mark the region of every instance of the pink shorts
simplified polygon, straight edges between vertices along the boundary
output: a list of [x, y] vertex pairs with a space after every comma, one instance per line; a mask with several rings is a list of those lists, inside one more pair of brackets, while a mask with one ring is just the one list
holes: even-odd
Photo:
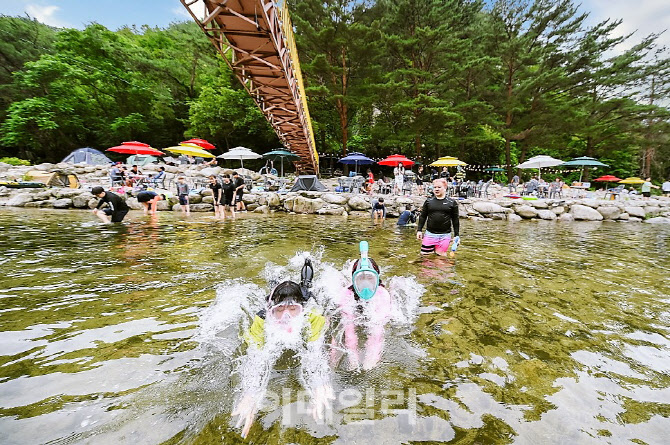
[[430, 232], [426, 231], [422, 240], [421, 253], [423, 254], [427, 254], [435, 252], [441, 254], [446, 253], [448, 249], [451, 242], [451, 234], [434, 234]]

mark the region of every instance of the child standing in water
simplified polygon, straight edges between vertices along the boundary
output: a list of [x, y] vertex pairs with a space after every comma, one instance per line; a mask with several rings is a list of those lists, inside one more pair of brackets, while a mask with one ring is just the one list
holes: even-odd
[[[365, 240], [360, 243], [361, 258], [355, 261], [352, 267], [352, 285], [341, 290], [337, 304], [340, 310], [341, 316], [339, 335], [343, 335], [344, 350], [348, 360], [350, 369], [358, 369], [362, 364], [362, 369], [367, 370], [374, 368], [380, 360], [384, 344], [385, 332], [385, 327], [391, 317], [392, 302], [390, 294], [379, 279], [380, 269], [374, 260], [368, 257], [368, 244]], [[363, 328], [367, 336], [364, 352], [359, 353], [359, 340], [356, 328]], [[334, 336], [331, 342], [331, 361], [337, 361], [338, 339]]]

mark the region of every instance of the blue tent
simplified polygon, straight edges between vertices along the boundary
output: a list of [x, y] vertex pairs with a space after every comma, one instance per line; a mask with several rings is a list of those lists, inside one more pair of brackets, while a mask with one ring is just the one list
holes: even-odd
[[112, 162], [107, 156], [98, 150], [88, 147], [73, 150], [62, 162], [75, 164], [84, 163], [91, 165], [102, 165], [111, 164]]

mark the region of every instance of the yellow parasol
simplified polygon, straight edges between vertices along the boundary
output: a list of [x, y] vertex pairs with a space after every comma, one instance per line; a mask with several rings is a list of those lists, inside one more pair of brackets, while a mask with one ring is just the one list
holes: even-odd
[[445, 156], [440, 158], [436, 161], [428, 165], [436, 167], [446, 167], [463, 166], [467, 165], [465, 162], [461, 161], [454, 157], [449, 156]]
[[642, 184], [646, 182], [646, 181], [638, 177], [631, 177], [627, 178], [618, 182], [620, 184]]
[[216, 156], [209, 152], [195, 145], [187, 144], [180, 144], [182, 145], [165, 148], [165, 150], [175, 153], [190, 156], [206, 158], [213, 158]]

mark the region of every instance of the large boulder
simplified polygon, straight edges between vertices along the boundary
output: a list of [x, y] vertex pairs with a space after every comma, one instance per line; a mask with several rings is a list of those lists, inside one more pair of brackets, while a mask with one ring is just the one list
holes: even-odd
[[268, 206], [266, 205], [261, 205], [252, 211], [255, 213], [261, 213], [265, 214], [269, 213], [270, 210]]
[[623, 221], [629, 220], [630, 216], [628, 213], [621, 213], [618, 218], [618, 220], [625, 220]]
[[550, 209], [556, 216], [557, 214], [557, 216], [562, 214], [565, 213], [565, 207], [560, 205]]
[[332, 215], [341, 215], [346, 212], [345, 211], [344, 207], [340, 205], [332, 204], [326, 204], [316, 212], [319, 214]]
[[281, 206], [281, 200], [279, 194], [275, 193], [270, 193], [266, 195], [266, 205], [272, 208]]
[[214, 201], [214, 200], [213, 196], [206, 196], [201, 198], [201, 202], [204, 203], [212, 204]]
[[325, 202], [329, 204], [334, 204], [342, 206], [346, 204], [350, 198], [346, 195], [330, 193], [324, 193], [321, 197], [324, 201]]
[[371, 203], [362, 196], [360, 195], [354, 195], [349, 198], [348, 202], [348, 206], [353, 210], [363, 211], [366, 210], [371, 210]]
[[637, 206], [628, 206], [624, 207], [625, 212], [629, 214], [629, 216], [638, 218], [643, 219], [645, 218], [646, 214], [646, 213], [643, 207]]
[[522, 218], [518, 215], [514, 213], [510, 213], [508, 214], [507, 215], [507, 219], [508, 221], [517, 222], [522, 220]]
[[563, 213], [558, 217], [559, 221], [566, 222], [570, 222], [574, 221], [574, 218], [572, 214], [568, 213]]
[[500, 213], [504, 213], [504, 208], [499, 205], [492, 202], [481, 201], [477, 201], [472, 204], [472, 208], [476, 211], [482, 214]]
[[8, 200], [6, 204], [7, 206], [22, 207], [27, 203], [33, 201], [33, 195], [30, 193], [19, 193]]
[[257, 194], [251, 193], [245, 193], [244, 195], [243, 193], [242, 201], [246, 204], [250, 204], [257, 203], [259, 197]]
[[597, 208], [597, 211], [602, 215], [604, 219], [610, 220], [614, 220], [618, 218], [621, 214], [621, 210], [617, 207], [613, 206], [601, 206]]
[[[203, 196], [200, 194], [194, 193], [190, 193], [189, 196], [189, 204], [198, 204], [202, 202], [203, 202]], [[210, 192], [208, 196], [213, 199], [211, 192], [211, 190], [207, 190]]]
[[10, 190], [9, 188], [4, 186], [0, 186], [0, 196], [6, 196], [10, 195]]
[[292, 211], [296, 213], [309, 214], [314, 214], [325, 205], [324, 201], [319, 198], [315, 199], [311, 199], [301, 196], [299, 196], [295, 199]]
[[598, 221], [603, 220], [603, 216], [598, 211], [591, 207], [586, 205], [574, 204], [570, 209], [570, 213], [575, 220], [594, 221]]
[[62, 199], [58, 199], [53, 202], [53, 207], [59, 209], [67, 209], [71, 206], [73, 202], [72, 199], [68, 198], [60, 198]]
[[73, 206], [77, 208], [87, 208], [88, 206], [88, 202], [95, 197], [89, 192], [85, 192], [73, 197], [72, 200]]
[[670, 218], [666, 217], [656, 217], [645, 220], [645, 223], [654, 224], [670, 224]]
[[527, 202], [533, 207], [537, 209], [546, 209], [548, 208], [548, 204], [545, 199], [542, 199], [538, 200], [532, 200]]
[[537, 210], [533, 207], [526, 205], [521, 205], [515, 209], [517, 214], [523, 218], [527, 219], [531, 219], [532, 218], [537, 217]]
[[595, 209], [597, 209], [601, 204], [602, 203], [598, 200], [594, 199], [583, 199], [581, 202], [582, 205]]
[[126, 203], [130, 209], [135, 210], [140, 210], [144, 209], [144, 206], [140, 203], [138, 202], [137, 198], [133, 197], [130, 197], [126, 199]]
[[538, 210], [537, 216], [541, 219], [546, 220], [555, 220], [557, 217], [555, 213], [550, 210], [544, 209], [540, 209], [542, 210]]
[[646, 206], [645, 209], [646, 216], [656, 216], [660, 214], [661, 212], [661, 208], [657, 206]]
[[33, 194], [34, 200], [37, 201], [47, 200], [52, 198], [52, 195], [51, 190], [44, 190]]
[[171, 205], [169, 201], [166, 200], [162, 200], [157, 203], [157, 210], [160, 211], [167, 211], [171, 210]]
[[62, 188], [52, 188], [52, 194], [55, 198], [59, 199], [68, 198], [72, 198], [85, 192], [86, 191], [82, 189]]
[[213, 204], [200, 203], [198, 204], [190, 204], [189, 208], [191, 212], [209, 212], [213, 211]]

